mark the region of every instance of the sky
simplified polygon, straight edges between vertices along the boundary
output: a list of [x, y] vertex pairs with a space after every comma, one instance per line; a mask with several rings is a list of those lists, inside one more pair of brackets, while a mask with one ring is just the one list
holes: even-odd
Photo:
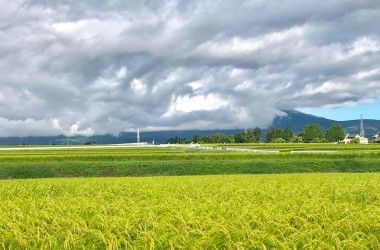
[[355, 120], [360, 119], [362, 115], [364, 119], [373, 119], [380, 120], [380, 98], [375, 98], [370, 101], [362, 103], [357, 103], [350, 105], [333, 108], [298, 108], [297, 110], [307, 114], [311, 114], [322, 117], [338, 121]]
[[276, 115], [284, 115], [281, 110], [294, 109], [339, 119], [357, 118], [360, 112], [367, 118], [379, 118], [380, 74], [380, 0], [333, 0], [329, 1], [305, 0], [148, 0], [136, 1], [114, 0], [0, 0], [0, 136], [69, 135], [117, 134], [122, 131], [180, 129], [221, 129], [269, 126]]

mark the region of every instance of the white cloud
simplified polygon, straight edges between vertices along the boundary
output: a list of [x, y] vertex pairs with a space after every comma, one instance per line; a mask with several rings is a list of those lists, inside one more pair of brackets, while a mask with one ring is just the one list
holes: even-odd
[[189, 112], [202, 110], [203, 111], [211, 111], [216, 110], [228, 105], [228, 100], [223, 100], [218, 96], [214, 94], [210, 94], [208, 95], [202, 95], [192, 96], [186, 95], [177, 97], [172, 103], [169, 109], [168, 113], [164, 114], [167, 116], [174, 115], [178, 112]]
[[227, 41], [219, 42], [208, 41], [205, 43], [200, 45], [197, 49], [199, 53], [206, 54], [213, 57], [233, 57], [248, 56], [253, 54], [258, 51], [267, 49], [278, 44], [291, 43], [298, 39], [302, 39], [302, 35], [304, 34], [304, 27], [293, 27], [288, 30], [274, 32], [253, 38], [233, 37]]
[[142, 95], [146, 93], [146, 84], [144, 84], [142, 80], [138, 79], [133, 79], [130, 84], [133, 91], [137, 94], [138, 94]]
[[377, 40], [367, 37], [361, 37], [359, 38], [353, 42], [352, 47], [349, 52], [348, 55], [350, 56], [354, 56], [364, 54], [370, 52], [376, 52], [380, 51], [380, 42], [377, 38]]
[[359, 80], [367, 78], [373, 76], [377, 76], [375, 75], [379, 76], [380, 74], [380, 69], [374, 69], [372, 70], [367, 70], [361, 71], [355, 74], [354, 73], [354, 78], [355, 78]]
[[74, 39], [81, 42], [89, 43], [89, 44], [97, 42], [106, 41], [111, 41], [116, 38], [126, 29], [130, 28], [131, 24], [127, 20], [119, 18], [109, 19], [104, 20], [96, 19], [83, 19], [73, 22], [65, 22], [53, 23], [51, 26], [54, 32], [55, 32], [59, 35], [62, 35], [70, 39]]
[[76, 121], [75, 123], [71, 124], [66, 123], [56, 118], [51, 120], [52, 127], [59, 133], [68, 136], [72, 136], [81, 135], [90, 136], [92, 135], [96, 132], [90, 127], [83, 128], [83, 125], [81, 121]]
[[119, 69], [120, 70], [116, 72], [116, 75], [118, 79], [122, 79], [126, 77], [127, 72], [127, 68], [126, 67], [122, 67]]

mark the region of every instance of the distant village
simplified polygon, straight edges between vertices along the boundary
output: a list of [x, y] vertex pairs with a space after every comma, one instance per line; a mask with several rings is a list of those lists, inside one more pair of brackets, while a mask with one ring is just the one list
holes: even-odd
[[293, 132], [289, 124], [284, 129], [274, 128], [268, 128], [264, 137], [261, 136], [262, 130], [258, 127], [239, 132], [233, 135], [227, 135], [219, 133], [204, 136], [196, 135], [191, 139], [175, 137], [169, 138], [165, 143], [174, 144], [203, 143], [256, 143], [260, 142], [273, 143], [329, 143], [352, 144], [357, 144], [380, 143], [380, 132], [378, 132], [370, 138], [365, 137], [365, 130], [363, 118], [360, 119], [360, 133], [354, 134], [346, 133], [341, 125], [337, 124], [334, 124], [329, 128], [325, 130], [317, 123], [306, 125], [300, 133]]
[[[346, 134], [345, 137], [341, 142], [345, 144], [349, 144], [353, 142], [354, 141], [360, 144], [367, 144], [369, 143], [369, 139], [365, 137], [365, 131], [364, 126], [363, 117], [361, 117], [360, 126], [360, 133], [358, 134]], [[372, 138], [371, 142], [375, 143], [378, 142], [379, 142], [380, 136], [380, 132], [377, 132]]]

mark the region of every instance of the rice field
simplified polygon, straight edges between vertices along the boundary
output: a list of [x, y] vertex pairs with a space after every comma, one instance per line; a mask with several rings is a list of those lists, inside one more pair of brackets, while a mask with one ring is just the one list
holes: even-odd
[[380, 173], [348, 174], [334, 173], [328, 174], [239, 175], [227, 175], [152, 177], [93, 178], [13, 180], [0, 180], [0, 247], [6, 249], [216, 249], [380, 249]]
[[[280, 153], [255, 153], [220, 150], [206, 151], [185, 148], [61, 149], [0, 151], [0, 249], [318, 249], [380, 249], [380, 145], [336, 145], [312, 144], [308, 145], [252, 144], [243, 147], [253, 149], [275, 149]], [[299, 150], [335, 151], [328, 153], [290, 153]], [[242, 147], [241, 145], [211, 145], [219, 147]], [[125, 177], [121, 176], [146, 176], [142, 177]]]
[[[177, 147], [165, 148], [142, 147], [130, 148], [89, 148], [54, 149], [50, 148], [41, 150], [34, 149], [12, 150], [0, 150], [0, 179], [27, 178], [81, 177], [162, 176], [229, 174], [255, 174], [278, 173], [349, 172], [380, 172], [380, 144], [358, 145], [312, 144], [248, 144], [246, 145], [212, 145], [214, 149], [219, 148], [223, 150], [203, 150]], [[232, 147], [245, 148], [252, 150], [278, 150], [279, 153], [264, 153], [226, 151]]]

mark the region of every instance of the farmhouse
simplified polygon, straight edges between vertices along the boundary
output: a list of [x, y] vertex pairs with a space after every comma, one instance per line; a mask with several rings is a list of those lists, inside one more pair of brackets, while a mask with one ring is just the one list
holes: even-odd
[[380, 132], [376, 132], [378, 133], [376, 134], [372, 137], [372, 141], [375, 142], [379, 140], [380, 138]]
[[358, 134], [355, 135], [351, 134], [346, 134], [346, 135], [344, 139], [343, 141], [342, 139], [342, 143], [347, 144], [351, 143], [351, 140], [358, 138], [359, 139], [359, 143], [362, 144], [368, 144], [368, 138], [363, 137]]

